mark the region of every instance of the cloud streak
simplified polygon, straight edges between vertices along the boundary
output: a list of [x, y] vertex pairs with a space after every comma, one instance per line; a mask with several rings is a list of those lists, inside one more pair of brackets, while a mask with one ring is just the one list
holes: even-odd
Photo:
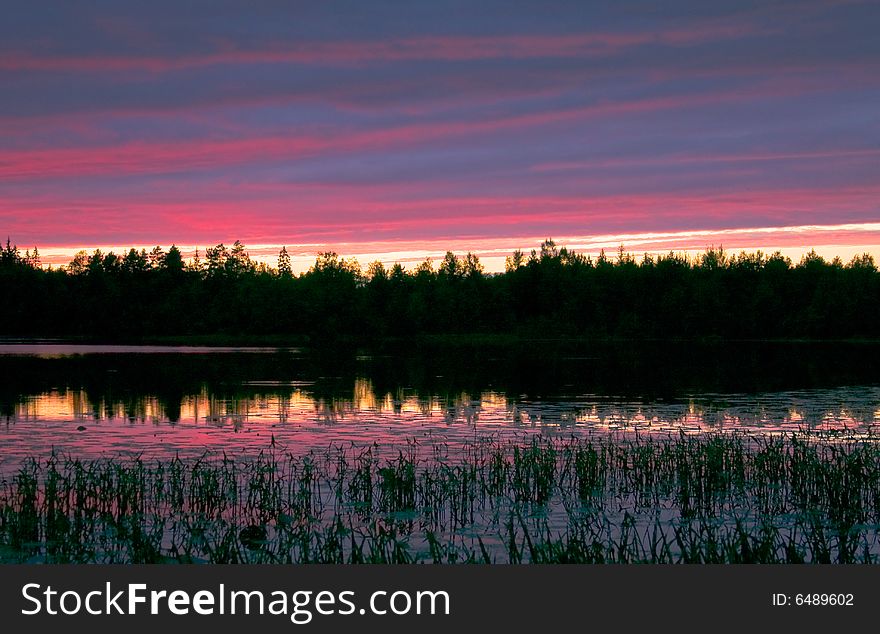
[[238, 239], [260, 244], [344, 246], [356, 254], [379, 242], [384, 252], [419, 253], [418, 243], [526, 245], [534, 236], [675, 235], [649, 244], [687, 246], [711, 236], [809, 246], [817, 240], [848, 240], [847, 248], [878, 243], [873, 229], [723, 233], [758, 227], [869, 225], [880, 218], [880, 114], [880, 44], [869, 26], [870, 6], [859, 4], [670, 1], [659, 14], [647, 5], [630, 12], [615, 6], [499, 4], [492, 9], [443, 1], [405, 11], [386, 2], [340, 14], [321, 6], [304, 12], [281, 6], [260, 15], [220, 3], [211, 15], [159, 2], [147, 9], [121, 1], [113, 10], [61, 11], [52, 20], [24, 7], [0, 26], [0, 228], [22, 245], [208, 243]]
[[214, 51], [177, 55], [95, 55], [81, 56], [36, 54], [26, 51], [7, 51], [0, 59], [0, 71], [103, 73], [136, 72], [160, 73], [227, 65], [237, 66], [279, 64], [362, 66], [378, 62], [425, 61], [463, 62], [498, 59], [517, 60], [529, 59], [602, 57], [618, 54], [629, 49], [650, 46], [686, 47], [731, 39], [772, 35], [777, 29], [773, 27], [710, 21], [676, 29], [543, 35], [525, 34], [487, 36], [467, 36], [457, 35], [413, 37], [393, 40], [316, 42], [307, 42], [296, 45], [280, 42], [256, 49], [243, 49], [227, 44]]

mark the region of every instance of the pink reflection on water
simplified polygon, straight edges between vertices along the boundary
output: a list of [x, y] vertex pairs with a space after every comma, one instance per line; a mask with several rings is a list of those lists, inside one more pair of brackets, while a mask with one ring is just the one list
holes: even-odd
[[809, 431], [823, 434], [874, 437], [880, 425], [880, 387], [852, 387], [779, 393], [706, 395], [679, 402], [639, 401], [587, 395], [569, 400], [530, 400], [488, 391], [474, 396], [465, 393], [449, 398], [419, 396], [402, 390], [395, 393], [377, 393], [367, 379], [356, 380], [349, 397], [328, 399], [314, 397], [307, 384], [271, 384], [272, 392], [236, 398], [221, 398], [206, 391], [183, 397], [171, 417], [158, 396], [140, 397], [131, 402], [92, 402], [84, 390], [57, 390], [22, 398], [0, 429], [0, 469], [7, 470], [26, 456], [46, 456], [53, 450], [84, 458], [137, 454], [150, 458], [200, 455], [206, 452], [251, 455], [273, 446], [298, 454], [325, 450], [329, 445], [399, 447], [411, 439], [423, 444], [465, 445], [481, 434], [492, 434], [502, 438], [534, 433], [553, 435], [581, 435], [601, 433], [696, 434], [709, 432], [790, 433]]
[[25, 356], [33, 356], [47, 358], [56, 358], [76, 355], [95, 354], [212, 354], [233, 353], [275, 353], [280, 350], [295, 351], [299, 348], [259, 347], [233, 346], [179, 346], [157, 345], [101, 345], [58, 343], [30, 343], [0, 342], [0, 355]]

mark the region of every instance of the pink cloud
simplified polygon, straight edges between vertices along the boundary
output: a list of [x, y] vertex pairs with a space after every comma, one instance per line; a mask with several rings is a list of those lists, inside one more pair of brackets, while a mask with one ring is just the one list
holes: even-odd
[[[609, 102], [540, 112], [496, 117], [489, 120], [413, 123], [378, 130], [358, 131], [338, 129], [321, 136], [312, 135], [256, 137], [226, 140], [200, 139], [185, 141], [139, 141], [113, 145], [17, 150], [0, 150], [0, 180], [18, 180], [34, 178], [82, 176], [86, 175], [156, 173], [208, 168], [257, 161], [298, 159], [327, 153], [377, 150], [498, 132], [525, 129], [599, 117], [609, 117], [707, 105], [750, 98], [754, 92], [738, 89], [725, 91]], [[766, 96], [788, 93], [784, 83], [771, 86], [757, 87], [752, 90]]]
[[382, 41], [277, 43], [258, 49], [247, 50], [228, 45], [211, 52], [169, 56], [144, 55], [88, 56], [54, 56], [8, 51], [0, 59], [0, 70], [25, 71], [99, 72], [163, 72], [219, 65], [283, 64], [332, 65], [360, 66], [367, 63], [421, 60], [454, 61], [472, 61], [484, 59], [515, 59], [602, 56], [645, 45], [688, 46], [709, 42], [760, 35], [770, 35], [774, 30], [749, 24], [706, 20], [684, 27], [655, 31], [615, 32], [541, 35], [467, 36], [425, 36]]
[[542, 163], [533, 165], [530, 171], [541, 172], [575, 170], [593, 168], [628, 167], [647, 165], [679, 165], [717, 163], [739, 163], [789, 161], [805, 161], [835, 159], [859, 159], [867, 157], [880, 156], [880, 148], [859, 148], [857, 149], [837, 149], [810, 151], [766, 153], [697, 154], [681, 155], [683, 154], [646, 157], [630, 157], [615, 159], [604, 159]]
[[844, 188], [813, 188], [680, 194], [646, 193], [636, 195], [487, 197], [443, 195], [413, 199], [396, 192], [397, 188], [290, 187], [284, 196], [280, 187], [268, 198], [229, 186], [194, 193], [189, 198], [161, 191], [137, 200], [94, 197], [82, 200], [44, 196], [37, 198], [0, 200], [0, 217], [13, 236], [43, 236], [58, 245], [60, 235], [78, 243], [78, 236], [106, 235], [121, 241], [199, 241], [208, 243], [237, 238], [250, 242], [363, 242], [379, 238], [401, 240], [453, 238], [465, 235], [517, 236], [530, 235], [536, 230], [552, 235], [652, 227], [689, 226], [698, 229], [720, 229], [773, 221], [776, 225], [815, 223], [830, 216], [839, 219], [877, 217], [880, 185]]

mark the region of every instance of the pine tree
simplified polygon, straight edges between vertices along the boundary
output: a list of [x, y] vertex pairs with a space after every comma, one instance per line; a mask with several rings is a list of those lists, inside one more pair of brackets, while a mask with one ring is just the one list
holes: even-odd
[[292, 271], [291, 267], [290, 258], [285, 246], [282, 246], [278, 258], [278, 272], [280, 276], [289, 277], [292, 275]]

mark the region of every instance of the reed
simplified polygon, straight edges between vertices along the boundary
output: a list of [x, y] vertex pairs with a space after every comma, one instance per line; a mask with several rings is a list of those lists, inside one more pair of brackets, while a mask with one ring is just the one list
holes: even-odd
[[534, 436], [517, 439], [477, 438], [459, 451], [411, 442], [393, 452], [377, 446], [354, 448], [329, 447], [325, 452], [299, 456], [274, 447], [250, 459], [206, 455], [197, 460], [106, 459], [86, 461], [58, 454], [26, 460], [0, 487], [0, 560], [7, 562], [409, 563], [874, 563], [880, 559], [880, 445], [870, 440], [819, 440], [808, 437], [719, 434], [698, 436], [553, 438]]

